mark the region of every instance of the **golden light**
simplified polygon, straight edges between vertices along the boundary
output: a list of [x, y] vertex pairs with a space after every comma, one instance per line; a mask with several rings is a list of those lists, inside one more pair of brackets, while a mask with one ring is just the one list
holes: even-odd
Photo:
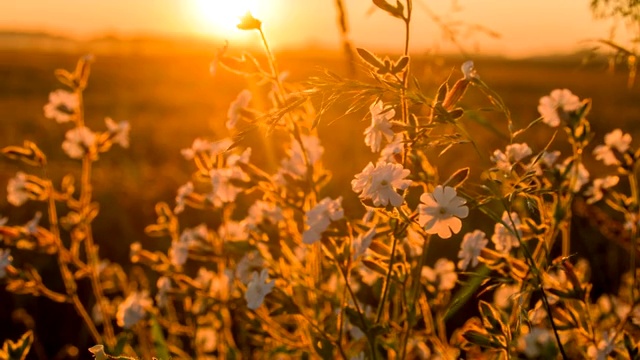
[[212, 33], [218, 35], [227, 36], [232, 35], [237, 29], [238, 20], [249, 11], [255, 15], [258, 10], [257, 0], [193, 0], [193, 16], [199, 22], [203, 32]]

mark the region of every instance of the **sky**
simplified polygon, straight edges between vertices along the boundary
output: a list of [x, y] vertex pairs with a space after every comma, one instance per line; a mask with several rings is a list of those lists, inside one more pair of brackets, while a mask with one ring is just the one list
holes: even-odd
[[[46, 31], [86, 39], [106, 34], [126, 36], [155, 34], [181, 36], [222, 37], [233, 42], [256, 42], [256, 34], [234, 29], [233, 24], [237, 16], [244, 12], [244, 7], [249, 7], [256, 17], [263, 21], [264, 30], [275, 48], [310, 47], [338, 48], [340, 41], [333, 0], [0, 0], [0, 30]], [[459, 38], [466, 52], [473, 54], [497, 54], [514, 57], [571, 52], [588, 46], [584, 41], [609, 37], [612, 25], [611, 21], [595, 20], [589, 8], [589, 0], [414, 0], [411, 47], [414, 52], [435, 51], [456, 51], [455, 47], [444, 39], [442, 32], [429, 14], [436, 14], [443, 22], [465, 24], [460, 30]], [[403, 23], [374, 8], [370, 0], [344, 0], [350, 27], [350, 39], [356, 47], [401, 51], [403, 47]], [[469, 27], [478, 25], [499, 34], [497, 38], [478, 31], [469, 31]], [[618, 39], [624, 39], [624, 27], [618, 27]]]

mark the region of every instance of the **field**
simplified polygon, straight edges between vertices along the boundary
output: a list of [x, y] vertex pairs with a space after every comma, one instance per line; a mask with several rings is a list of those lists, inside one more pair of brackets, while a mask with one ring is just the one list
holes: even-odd
[[[117, 121], [128, 120], [131, 125], [131, 145], [129, 149], [116, 149], [104, 155], [94, 169], [95, 200], [101, 204], [101, 212], [94, 224], [95, 236], [102, 257], [122, 264], [128, 270], [129, 244], [138, 241], [146, 248], [165, 250], [170, 244], [145, 237], [144, 226], [155, 222], [154, 205], [161, 200], [173, 204], [177, 188], [189, 180], [195, 169], [179, 155], [181, 149], [188, 148], [196, 136], [218, 139], [228, 136], [224, 124], [229, 104], [247, 84], [242, 78], [221, 71], [213, 77], [208, 72], [214, 52], [208, 50], [197, 54], [137, 55], [97, 55], [85, 96], [87, 124], [101, 125], [106, 115]], [[603, 61], [582, 65], [579, 56], [518, 60], [491, 58], [474, 59], [480, 78], [500, 95], [509, 107], [516, 125], [522, 127], [539, 116], [536, 109], [539, 98], [556, 88], [567, 88], [582, 98], [593, 99], [593, 109], [589, 118], [599, 144], [605, 133], [619, 127], [640, 140], [638, 85], [627, 90], [627, 74], [622, 70], [608, 72]], [[20, 144], [23, 139], [33, 140], [48, 154], [52, 177], [59, 179], [62, 173], [77, 171], [77, 164], [66, 158], [60, 146], [65, 130], [53, 121], [44, 118], [42, 109], [50, 92], [59, 87], [52, 71], [57, 68], [72, 69], [80, 54], [18, 51], [1, 51], [0, 56], [0, 147]], [[82, 349], [89, 347], [90, 339], [70, 305], [54, 304], [45, 299], [14, 295], [0, 291], [0, 338], [15, 337], [23, 332], [25, 325], [20, 323], [17, 309], [25, 309], [35, 320], [37, 339], [31, 358], [53, 358], [63, 344], [71, 343]], [[349, 117], [337, 118], [344, 105], [337, 105], [319, 126], [320, 138], [326, 150], [323, 164], [333, 172], [333, 183], [327, 190], [327, 196], [345, 196], [345, 212], [362, 213], [362, 208], [354, 192], [340, 192], [363, 167], [375, 157], [363, 143], [361, 135], [368, 122], [368, 115], [363, 111]], [[301, 51], [277, 54], [281, 69], [290, 72], [289, 81], [302, 81], [326, 68], [346, 75], [346, 66], [339, 54], [317, 54]], [[464, 146], [443, 156], [443, 177], [456, 168], [457, 162], [485, 161], [494, 149], [503, 148], [508, 142], [490, 129], [467, 119], [464, 124], [477, 140], [485, 159], [481, 159], [471, 146]], [[460, 56], [425, 55], [416, 57], [412, 70], [427, 96], [432, 96], [436, 89], [463, 60]], [[591, 238], [600, 244], [594, 251], [607, 254], [606, 258], [594, 256], [593, 269], [605, 269], [594, 277], [595, 293], [614, 290], [628, 259], [620, 255], [620, 249], [595, 234]], [[52, 288], [63, 289], [53, 257], [35, 256], [28, 261], [38, 268]], [[0, 215], [9, 215], [14, 224], [28, 221], [36, 209], [32, 206], [13, 207], [7, 203], [4, 187], [0, 191]], [[541, 150], [552, 131], [546, 127], [537, 126], [526, 140], [532, 148]], [[480, 110], [491, 105], [480, 93], [471, 88], [464, 102], [465, 108]], [[0, 184], [4, 184], [23, 166], [4, 158], [0, 163]], [[479, 111], [498, 132], [506, 133], [506, 122], [501, 114]], [[456, 255], [459, 243], [435, 241], [433, 259], [441, 253]], [[184, 226], [191, 226], [210, 220], [196, 213], [189, 213]], [[89, 292], [88, 286], [79, 290], [84, 297]], [[578, 219], [577, 223], [587, 227], [589, 222]], [[599, 173], [594, 164], [590, 169], [593, 175]], [[595, 162], [587, 156], [587, 167]]]

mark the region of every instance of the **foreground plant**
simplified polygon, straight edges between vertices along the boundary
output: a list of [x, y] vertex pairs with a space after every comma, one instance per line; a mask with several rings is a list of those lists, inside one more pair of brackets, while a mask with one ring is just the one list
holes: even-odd
[[[8, 201], [17, 206], [31, 199], [48, 203], [49, 228], [39, 227], [40, 215], [24, 226], [0, 226], [6, 247], [44, 251], [56, 256], [65, 282], [66, 294], [47, 289], [33, 268], [16, 266], [9, 249], [0, 251], [0, 269], [11, 291], [49, 297], [55, 301], [73, 303], [97, 343], [90, 350], [97, 359], [141, 357], [176, 358], [343, 358], [347, 359], [514, 358], [638, 358], [639, 295], [635, 261], [639, 205], [636, 169], [640, 153], [631, 147], [631, 136], [618, 129], [605, 136], [605, 143], [592, 150], [595, 158], [616, 169], [608, 176], [591, 181], [584, 163], [594, 136], [587, 118], [592, 104], [565, 89], [556, 89], [539, 99], [539, 117], [519, 129], [503, 101], [481, 78], [472, 61], [463, 63], [451, 87], [447, 80], [427, 93], [412, 76], [409, 44], [413, 1], [373, 1], [377, 8], [400, 20], [406, 29], [403, 55], [394, 60], [358, 48], [359, 60], [369, 69], [366, 81], [349, 80], [327, 71], [303, 85], [288, 83], [280, 71], [259, 20], [247, 13], [239, 27], [258, 34], [265, 52], [266, 64], [250, 54], [234, 59], [222, 48], [212, 68], [229, 70], [245, 77], [256, 91], [243, 90], [231, 104], [224, 122], [231, 135], [225, 139], [198, 138], [181, 154], [195, 166], [192, 180], [178, 188], [174, 206], [160, 202], [156, 207], [157, 221], [144, 229], [149, 236], [169, 240], [167, 252], [145, 250], [139, 242], [130, 245], [131, 262], [150, 268], [157, 276], [155, 287], [147, 286], [142, 276], [126, 276], [117, 264], [102, 265], [90, 234], [97, 207], [91, 200], [90, 165], [115, 142], [126, 147], [128, 126], [106, 120], [107, 132], [94, 133], [85, 125], [81, 99], [89, 69], [84, 58], [75, 73], [57, 73], [73, 92], [55, 91], [45, 109], [46, 116], [74, 125], [61, 145], [70, 158], [82, 160], [82, 178], [78, 197], [69, 176], [56, 191], [51, 180], [20, 172], [8, 183]], [[601, 202], [626, 218], [625, 233], [631, 240], [630, 271], [616, 295], [605, 295], [592, 302], [588, 263], [570, 253], [574, 204], [584, 196], [593, 204]], [[348, 103], [348, 115], [363, 109], [371, 120], [366, 129], [354, 131], [377, 159], [364, 162], [346, 191], [329, 192], [330, 175], [321, 162], [326, 149], [317, 133], [328, 107]], [[481, 149], [466, 129], [469, 120], [463, 99], [468, 91], [480, 92], [506, 120], [505, 149]], [[41, 168], [48, 161], [33, 142], [4, 149], [6, 155]], [[96, 301], [92, 318], [74, 291], [77, 280], [89, 277]], [[549, 142], [538, 147], [519, 141], [528, 131], [544, 125], [556, 130]], [[437, 240], [460, 242], [457, 258], [434, 258], [430, 246]], [[442, 165], [442, 154], [460, 148], [475, 151], [474, 158], [462, 158], [455, 171]], [[349, 190], [360, 198], [360, 214], [350, 214], [342, 201]], [[474, 314], [460, 314], [461, 306], [470, 301], [478, 307]], [[447, 329], [453, 316], [465, 321], [459, 329]], [[58, 220], [56, 201], [71, 210]], [[207, 214], [205, 223], [192, 223], [196, 211]], [[69, 232], [69, 245], [65, 247], [58, 222]], [[252, 150], [247, 144], [268, 148], [265, 155]], [[570, 153], [552, 150], [567, 141]], [[626, 176], [627, 192], [618, 181]], [[316, 111], [316, 96], [324, 100]]]

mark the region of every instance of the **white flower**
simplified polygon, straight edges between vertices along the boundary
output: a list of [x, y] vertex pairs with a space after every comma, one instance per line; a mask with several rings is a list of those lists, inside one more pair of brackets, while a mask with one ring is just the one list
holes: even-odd
[[70, 157], [74, 159], [82, 159], [83, 156], [88, 153], [90, 149], [94, 146], [96, 138], [95, 134], [87, 127], [78, 127], [67, 131], [62, 147], [65, 152]]
[[150, 299], [147, 291], [143, 291], [141, 292], [131, 292], [125, 300], [118, 305], [116, 316], [117, 323], [121, 328], [129, 329], [132, 327], [146, 316], [147, 311], [146, 309], [150, 308], [153, 304], [152, 300]]
[[33, 235], [37, 234], [38, 230], [39, 223], [42, 218], [42, 212], [38, 211], [35, 214], [33, 219], [28, 222], [25, 226], [26, 231], [30, 234]]
[[281, 209], [277, 206], [274, 203], [260, 200], [258, 200], [249, 208], [247, 217], [245, 220], [247, 227], [251, 229], [255, 229], [258, 225], [266, 221], [275, 224], [284, 219]]
[[245, 298], [247, 302], [247, 307], [255, 311], [259, 306], [260, 307], [264, 300], [264, 297], [271, 292], [274, 286], [275, 281], [273, 280], [267, 283], [268, 277], [268, 273], [267, 269], [262, 269], [259, 275], [258, 273], [253, 271], [252, 278], [247, 287], [245, 294]]
[[210, 176], [212, 187], [212, 191], [209, 197], [210, 201], [215, 205], [220, 207], [222, 203], [227, 203], [235, 201], [237, 195], [243, 191], [243, 189], [235, 186], [231, 180], [244, 180], [246, 176], [239, 168], [221, 168], [219, 169], [212, 169], [209, 174]]
[[594, 180], [592, 186], [585, 191], [585, 195], [589, 197], [587, 200], [587, 204], [592, 204], [602, 199], [604, 194], [602, 189], [607, 189], [612, 187], [618, 184], [619, 180], [619, 176], [607, 176], [604, 178], [599, 178]]
[[610, 147], [617, 149], [620, 153], [624, 153], [629, 149], [632, 139], [631, 135], [627, 133], [623, 133], [620, 129], [616, 129], [611, 132], [605, 135], [605, 144]]
[[470, 60], [465, 62], [461, 65], [461, 70], [465, 79], [467, 80], [471, 80], [472, 78], [476, 78], [478, 77], [477, 72], [475, 68], [474, 63], [474, 62]]
[[[571, 167], [570, 172], [566, 174], [570, 178], [575, 175], [575, 178], [572, 190], [575, 193], [579, 192], [583, 185], [589, 182], [589, 173], [585, 166], [581, 162], [579, 165], [576, 172], [575, 162]], [[567, 158], [563, 163], [556, 166], [563, 174], [566, 171], [567, 167], [572, 160], [571, 158]]]
[[497, 164], [497, 168], [505, 172], [509, 172], [514, 164], [518, 162], [524, 158], [532, 154], [531, 148], [525, 143], [520, 144], [518, 143], [507, 145], [505, 153], [499, 150], [495, 150], [491, 159], [491, 160]]
[[236, 267], [235, 276], [245, 285], [251, 280], [251, 276], [254, 271], [263, 268], [263, 260], [259, 255], [258, 251], [251, 251], [253, 252], [246, 253], [237, 264]]
[[433, 269], [427, 266], [423, 267], [420, 274], [429, 282], [433, 284], [437, 284], [438, 290], [450, 290], [454, 288], [457, 280], [457, 274], [455, 271], [455, 264], [451, 261], [445, 258], [441, 258], [436, 261]]
[[226, 151], [233, 143], [232, 139], [227, 138], [214, 142], [201, 138], [196, 138], [193, 142], [191, 148], [183, 149], [182, 148], [181, 153], [186, 160], [192, 160], [196, 155], [201, 154], [205, 154], [212, 157], [222, 153]]
[[174, 266], [179, 267], [185, 264], [187, 260], [188, 256], [189, 247], [190, 243], [179, 241], [174, 241], [171, 246], [168, 252], [169, 256], [171, 262]]
[[22, 172], [17, 172], [15, 177], [8, 180], [7, 187], [7, 201], [11, 204], [15, 206], [20, 206], [26, 202], [30, 197], [30, 193], [26, 190], [27, 180], [27, 175]]
[[377, 163], [375, 166], [370, 162], [361, 173], [356, 175], [354, 180], [351, 183], [353, 191], [360, 194], [360, 199], [371, 199], [374, 206], [386, 206], [390, 204], [395, 207], [401, 206], [404, 200], [402, 196], [397, 193], [396, 189], [404, 190], [409, 187], [412, 181], [403, 179], [410, 174], [409, 170], [403, 168], [401, 164], [383, 163]]
[[576, 111], [580, 106], [580, 102], [579, 98], [567, 89], [554, 89], [549, 96], [545, 96], [540, 99], [538, 110], [542, 116], [543, 122], [552, 127], [556, 127], [559, 126], [561, 120], [558, 111], [569, 112]]
[[[282, 178], [282, 172], [285, 172], [295, 176], [301, 177], [305, 175], [307, 171], [307, 166], [305, 162], [305, 157], [300, 144], [297, 140], [292, 139], [290, 148], [288, 151], [289, 158], [281, 160], [281, 168], [279, 171], [278, 177]], [[320, 145], [320, 141], [318, 137], [309, 135], [301, 135], [302, 143], [309, 162], [312, 166], [318, 162], [324, 152], [324, 148]]]
[[394, 135], [393, 131], [391, 129], [391, 123], [389, 122], [395, 115], [395, 110], [389, 108], [385, 108], [382, 101], [378, 100], [369, 107], [372, 117], [372, 121], [370, 126], [364, 131], [365, 139], [365, 144], [370, 147], [372, 152], [379, 152], [383, 137], [386, 137], [387, 141], [390, 141]]
[[606, 145], [598, 145], [593, 149], [593, 154], [597, 160], [601, 160], [606, 166], [613, 165], [620, 165], [620, 161], [619, 161], [610, 147]]
[[488, 242], [485, 233], [479, 230], [476, 230], [471, 233], [465, 234], [458, 254], [458, 258], [461, 259], [458, 263], [458, 268], [462, 270], [466, 270], [470, 263], [472, 267], [477, 266], [479, 261], [478, 258], [481, 252], [486, 246]]
[[457, 196], [456, 190], [452, 187], [438, 185], [432, 193], [425, 193], [421, 195], [420, 200], [423, 203], [418, 206], [419, 216], [419, 223], [425, 230], [429, 234], [436, 234], [444, 239], [448, 238], [457, 233], [461, 230], [462, 223], [460, 219], [468, 216], [468, 207], [463, 205], [467, 202], [462, 198]]
[[[520, 243], [519, 241], [522, 237], [521, 222], [517, 213], [504, 211], [501, 219], [502, 223], [496, 223], [493, 236], [492, 236], [491, 240], [495, 245], [496, 250], [503, 253], [508, 253], [512, 248], [519, 247]], [[506, 224], [506, 226], [502, 224]]]
[[227, 119], [226, 125], [227, 129], [231, 129], [235, 127], [240, 116], [241, 109], [246, 108], [248, 104], [252, 97], [250, 90], [245, 89], [240, 92], [235, 100], [231, 104], [228, 110], [227, 115], [228, 121]]
[[113, 143], [119, 144], [123, 148], [129, 148], [129, 142], [130, 124], [126, 121], [122, 121], [117, 123], [108, 117], [104, 119], [108, 130], [111, 135], [111, 139]]
[[200, 352], [207, 353], [212, 352], [216, 350], [217, 342], [217, 333], [213, 327], [208, 325], [198, 326], [196, 330], [195, 337], [195, 342], [196, 346]]
[[79, 101], [78, 96], [74, 93], [59, 89], [49, 94], [49, 103], [44, 106], [44, 111], [45, 117], [56, 120], [58, 123], [62, 123], [71, 121], [78, 110], [79, 106]]
[[365, 253], [365, 252], [369, 247], [377, 232], [376, 231], [375, 227], [373, 227], [363, 234], [359, 234], [357, 238], [354, 241], [352, 245], [353, 248], [352, 253], [352, 259], [356, 259]]
[[230, 220], [223, 223], [218, 229], [218, 233], [221, 239], [227, 241], [241, 241], [248, 240], [249, 236], [249, 231], [248, 233], [246, 223], [242, 222], [232, 221]]
[[520, 291], [520, 286], [516, 284], [511, 285], [503, 284], [496, 288], [494, 295], [494, 303], [497, 307], [502, 309], [506, 309], [510, 306], [513, 301], [513, 296]]
[[540, 327], [534, 327], [526, 334], [518, 339], [518, 349], [523, 352], [526, 357], [532, 359], [539, 358], [540, 356], [545, 354], [545, 350], [551, 348], [552, 350], [555, 346], [555, 339], [552, 333], [548, 329]]
[[392, 139], [382, 150], [380, 154], [379, 162], [396, 162], [395, 156], [401, 154], [404, 149], [403, 134], [395, 134]]
[[328, 227], [332, 221], [336, 221], [342, 219], [344, 216], [344, 211], [341, 205], [342, 197], [333, 200], [328, 197], [322, 200], [313, 208], [306, 212], [306, 224], [309, 228], [303, 232], [303, 242], [306, 244], [312, 244], [319, 240], [320, 240], [322, 234]]
[[191, 243], [199, 241], [207, 242], [208, 234], [208, 230], [206, 224], [201, 224], [196, 227], [184, 229], [180, 236], [180, 242]]
[[0, 248], [0, 279], [4, 278], [6, 275], [6, 268], [12, 264], [12, 260], [13, 260], [10, 254], [10, 249], [4, 249]]
[[189, 182], [179, 187], [176, 197], [175, 202], [176, 200], [176, 205], [174, 209], [174, 214], [178, 214], [184, 211], [185, 201], [188, 196], [194, 192], [194, 186], [192, 182]]

